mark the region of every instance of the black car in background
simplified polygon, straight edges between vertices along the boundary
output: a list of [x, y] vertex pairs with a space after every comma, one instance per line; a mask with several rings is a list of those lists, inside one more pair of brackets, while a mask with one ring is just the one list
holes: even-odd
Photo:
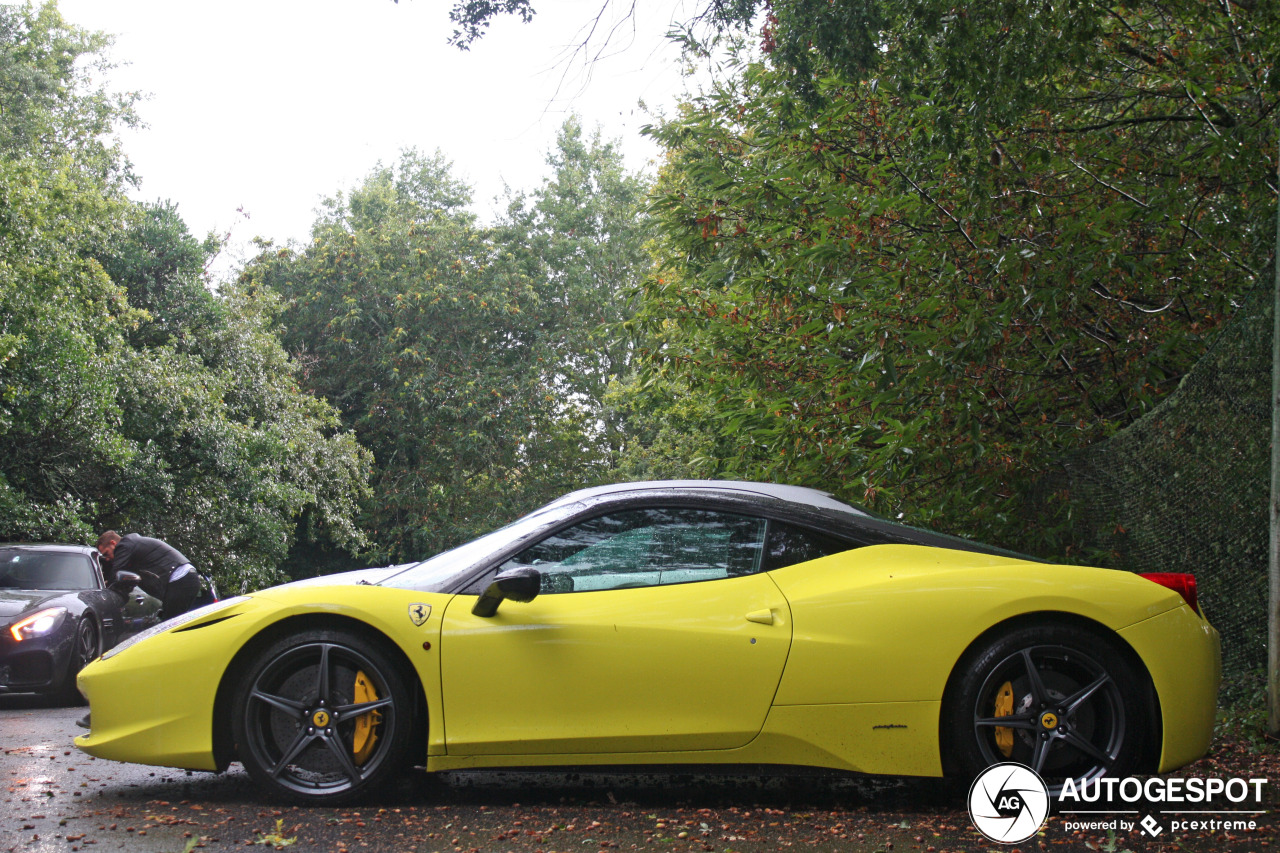
[[56, 695], [64, 701], [80, 702], [75, 678], [84, 665], [125, 638], [156, 623], [161, 602], [135, 587], [137, 576], [124, 572], [113, 584], [107, 585], [96, 549], [74, 545], [0, 544], [0, 692], [36, 692]]

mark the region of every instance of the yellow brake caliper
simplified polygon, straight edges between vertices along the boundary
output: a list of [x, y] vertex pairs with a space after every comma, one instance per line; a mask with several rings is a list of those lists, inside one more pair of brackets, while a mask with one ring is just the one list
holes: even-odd
[[[372, 753], [378, 737], [377, 728], [381, 721], [381, 712], [375, 709], [356, 718], [352, 745], [355, 763], [360, 766], [369, 758]], [[360, 703], [376, 701], [379, 697], [376, 690], [364, 672], [359, 670], [356, 675], [353, 690], [353, 702]]]
[[[995, 702], [994, 716], [999, 717], [1009, 716], [1013, 713], [1014, 703], [1014, 692], [1011, 682], [1005, 682], [1001, 687], [997, 695]], [[1006, 758], [1011, 757], [1013, 749], [1013, 729], [1006, 727], [995, 727], [995, 739], [997, 747]]]

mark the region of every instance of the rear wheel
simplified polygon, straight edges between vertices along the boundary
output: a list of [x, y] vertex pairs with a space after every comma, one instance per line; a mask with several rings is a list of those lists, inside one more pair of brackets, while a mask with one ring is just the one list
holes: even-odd
[[1110, 642], [1086, 630], [1061, 625], [1018, 629], [993, 640], [961, 664], [947, 695], [944, 737], [953, 766], [948, 768], [968, 781], [991, 765], [1010, 761], [1024, 764], [1039, 773], [1055, 796], [1068, 778], [1082, 783], [1103, 776], [1126, 776], [1138, 770], [1151, 732], [1145, 673], [1137, 670]]
[[372, 791], [397, 774], [408, 751], [413, 725], [412, 698], [396, 666], [379, 645], [350, 632], [314, 630], [302, 632], [276, 642], [257, 658], [241, 682], [233, 706], [233, 731], [240, 759], [253, 779], [279, 796], [297, 802], [332, 804], [349, 801]]

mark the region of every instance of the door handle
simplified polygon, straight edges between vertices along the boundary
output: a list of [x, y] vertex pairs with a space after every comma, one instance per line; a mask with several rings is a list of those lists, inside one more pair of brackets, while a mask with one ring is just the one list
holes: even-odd
[[764, 609], [747, 613], [745, 617], [750, 622], [766, 625], [772, 625], [774, 621], [773, 613], [771, 609]]

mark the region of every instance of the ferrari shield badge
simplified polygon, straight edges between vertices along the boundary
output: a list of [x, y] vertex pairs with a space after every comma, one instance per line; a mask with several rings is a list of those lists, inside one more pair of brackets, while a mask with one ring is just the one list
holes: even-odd
[[415, 626], [421, 626], [429, 617], [431, 613], [431, 605], [419, 603], [409, 605], [408, 609], [409, 617]]

